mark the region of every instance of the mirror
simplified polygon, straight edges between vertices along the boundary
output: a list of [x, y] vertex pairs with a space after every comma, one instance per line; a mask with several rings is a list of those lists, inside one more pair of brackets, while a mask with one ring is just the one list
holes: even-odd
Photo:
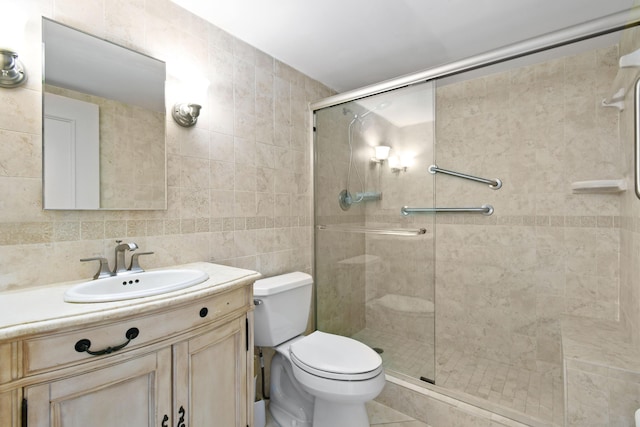
[[166, 63], [50, 20], [43, 17], [43, 39], [44, 59], [43, 82], [43, 185], [44, 209], [121, 210], [151, 210], [166, 209], [165, 104], [164, 94], [166, 74]]

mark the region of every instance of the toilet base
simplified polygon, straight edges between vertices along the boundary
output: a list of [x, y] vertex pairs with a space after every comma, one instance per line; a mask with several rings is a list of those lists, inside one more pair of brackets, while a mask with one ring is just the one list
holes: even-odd
[[365, 405], [364, 403], [341, 404], [333, 401], [327, 401], [322, 399], [316, 398], [314, 408], [313, 420], [312, 427], [369, 427], [370, 425]]
[[293, 380], [294, 378], [290, 363], [282, 354], [276, 353], [272, 359], [271, 366], [270, 397], [269, 412], [278, 425], [287, 427], [291, 426], [300, 427], [312, 427], [312, 421], [314, 402], [314, 398], [305, 391]]

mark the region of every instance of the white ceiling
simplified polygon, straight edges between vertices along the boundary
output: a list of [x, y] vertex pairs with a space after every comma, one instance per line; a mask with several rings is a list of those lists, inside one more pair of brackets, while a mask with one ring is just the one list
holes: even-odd
[[454, 61], [543, 34], [628, 9], [632, 6], [634, 0], [336, 0], [304, 1], [300, 0], [172, 0], [180, 5], [228, 32], [339, 92], [343, 92]]

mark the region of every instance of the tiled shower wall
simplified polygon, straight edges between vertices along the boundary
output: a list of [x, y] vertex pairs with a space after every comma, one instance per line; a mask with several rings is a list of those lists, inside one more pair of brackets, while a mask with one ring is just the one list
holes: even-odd
[[[425, 116], [423, 123], [400, 128], [376, 113], [367, 114], [364, 120], [354, 122], [351, 128], [354, 161], [352, 167], [349, 190], [352, 195], [361, 191], [382, 193], [382, 200], [353, 204], [346, 212], [341, 209], [338, 202], [338, 195], [346, 186], [350, 155], [349, 140], [350, 124], [356, 114], [361, 116], [368, 110], [356, 102], [321, 110], [316, 114], [317, 139], [316, 143], [317, 161], [316, 212], [318, 224], [342, 224], [384, 229], [425, 227], [429, 231], [423, 236], [404, 237], [363, 234], [327, 230], [317, 232], [316, 263], [318, 327], [325, 331], [350, 336], [371, 325], [366, 313], [371, 302], [388, 294], [419, 298], [415, 301], [433, 301], [433, 271], [432, 267], [433, 218], [403, 218], [399, 209], [410, 202], [418, 206], [431, 206], [433, 198], [432, 177], [425, 171], [433, 158], [433, 116]], [[387, 163], [378, 165], [370, 161], [375, 145], [392, 145], [392, 155], [409, 152], [414, 153], [414, 165], [407, 172], [397, 173], [391, 172]], [[386, 322], [389, 330], [401, 336], [410, 336], [429, 327], [423, 323], [419, 325], [393, 324]], [[396, 93], [378, 97], [382, 101], [394, 101]], [[423, 104], [428, 106], [433, 100], [424, 94]], [[357, 178], [356, 167], [362, 181]]]
[[[626, 325], [635, 344], [640, 343], [640, 288], [638, 280], [640, 276], [640, 265], [637, 261], [640, 257], [640, 202], [633, 191], [634, 169], [634, 148], [632, 144], [634, 140], [634, 115], [632, 86], [638, 76], [637, 69], [633, 68], [625, 74], [623, 81], [629, 88], [625, 100], [627, 107], [621, 114], [621, 135], [625, 143], [623, 153], [623, 165], [629, 189], [622, 198], [621, 245], [620, 320]], [[626, 31], [621, 43], [621, 55], [629, 54], [640, 47], [640, 30], [637, 26]]]
[[[0, 290], [92, 277], [95, 266], [79, 262], [79, 258], [100, 254], [112, 259], [115, 239], [136, 241], [142, 249], [156, 252], [144, 260], [144, 267], [157, 267], [196, 261], [213, 261], [257, 270], [268, 275], [294, 270], [311, 271], [311, 218], [312, 214], [308, 102], [332, 95], [332, 91], [290, 67], [187, 12], [167, 0], [144, 1], [140, 0], [8, 0], [28, 13], [29, 18], [20, 55], [29, 73], [29, 81], [22, 88], [0, 91], [0, 283]], [[211, 81], [208, 96], [196, 128], [182, 129], [169, 118], [167, 124], [168, 211], [42, 211], [41, 192], [41, 16], [50, 18], [134, 49], [167, 62], [168, 70], [197, 68]], [[182, 101], [183, 85], [191, 76], [169, 75], [167, 89], [167, 107]]]
[[[319, 231], [316, 235], [315, 272], [317, 285], [317, 328], [327, 332], [350, 336], [365, 327], [365, 287], [366, 271], [365, 238], [363, 234], [328, 231]], [[354, 116], [338, 106], [318, 111], [316, 115], [316, 158], [315, 171], [317, 184], [315, 190], [316, 203], [315, 210], [316, 220], [319, 225], [329, 224], [363, 224], [365, 210], [363, 204], [354, 204], [347, 212], [341, 209], [338, 202], [338, 194], [345, 188], [349, 161], [349, 125]], [[362, 167], [365, 161], [361, 137], [354, 141], [355, 164], [362, 169], [358, 172], [364, 178], [365, 171]], [[350, 186], [350, 192], [360, 191], [358, 181], [353, 170]], [[362, 114], [353, 106], [353, 113]]]
[[576, 181], [623, 178], [625, 171], [622, 163], [617, 109], [601, 107], [600, 101], [609, 95], [617, 71], [618, 47], [614, 46], [439, 87], [437, 92], [436, 155], [439, 166], [488, 178], [498, 177], [503, 180], [503, 187], [496, 191], [479, 184], [442, 176], [437, 176], [436, 197], [439, 204], [457, 206], [492, 204], [496, 210], [492, 216], [440, 216], [436, 225], [436, 350], [440, 358], [445, 349], [453, 348], [469, 354], [533, 370], [555, 369], [558, 375], [561, 361], [559, 317], [565, 314], [614, 320], [619, 317], [620, 206], [624, 196], [617, 194], [572, 194], [570, 184]]

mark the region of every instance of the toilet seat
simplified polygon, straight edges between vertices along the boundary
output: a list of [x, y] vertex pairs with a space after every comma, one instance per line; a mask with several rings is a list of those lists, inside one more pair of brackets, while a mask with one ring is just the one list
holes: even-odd
[[374, 350], [362, 343], [350, 338], [317, 331], [305, 337], [292, 343], [289, 348], [289, 352], [292, 363], [309, 374], [328, 379], [344, 381], [361, 381], [370, 379], [375, 377], [383, 371], [381, 358]]

